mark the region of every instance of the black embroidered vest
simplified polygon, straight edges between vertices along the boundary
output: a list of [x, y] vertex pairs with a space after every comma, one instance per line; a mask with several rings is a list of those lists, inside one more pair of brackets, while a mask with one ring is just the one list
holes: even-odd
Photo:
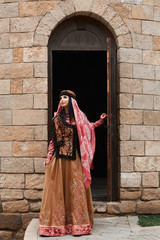
[[60, 115], [58, 115], [52, 119], [51, 130], [51, 136], [53, 140], [55, 151], [54, 149], [54, 153], [56, 150], [56, 157], [59, 158], [64, 158], [72, 160], [75, 160], [76, 158], [76, 151], [77, 149], [80, 157], [79, 143], [78, 138], [77, 129], [76, 125], [73, 125], [68, 123], [62, 119]]

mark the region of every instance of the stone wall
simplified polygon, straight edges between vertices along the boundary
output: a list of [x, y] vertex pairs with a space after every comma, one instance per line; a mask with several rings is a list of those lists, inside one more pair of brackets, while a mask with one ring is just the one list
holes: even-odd
[[118, 49], [117, 53], [118, 65], [118, 81], [120, 86], [118, 94], [119, 98], [119, 118], [121, 177], [120, 202], [111, 202], [97, 207], [95, 203], [95, 212], [106, 211], [111, 214], [146, 213], [160, 213], [160, 106], [159, 102], [160, 96], [160, 2], [156, 0], [91, 0], [39, 1], [0, 0], [0, 162], [1, 166], [0, 177], [0, 194], [1, 198], [0, 209], [0, 239], [23, 239], [24, 230], [31, 219], [38, 216], [40, 208], [44, 176], [44, 169], [43, 165], [47, 152], [47, 93], [48, 89], [47, 74], [47, 45], [49, 36], [58, 23], [71, 15], [87, 15], [97, 19], [106, 25], [112, 32], [115, 37]]

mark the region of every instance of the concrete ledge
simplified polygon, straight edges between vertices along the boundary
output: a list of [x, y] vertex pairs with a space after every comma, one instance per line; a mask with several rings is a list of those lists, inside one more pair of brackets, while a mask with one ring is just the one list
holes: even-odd
[[39, 223], [39, 219], [32, 219], [32, 220], [28, 226], [25, 232], [24, 240], [37, 240], [38, 228]]

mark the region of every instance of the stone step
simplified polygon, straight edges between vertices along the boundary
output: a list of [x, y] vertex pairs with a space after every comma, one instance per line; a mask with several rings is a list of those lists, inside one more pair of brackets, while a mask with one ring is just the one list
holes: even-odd
[[[155, 240], [160, 239], [160, 226], [152, 227], [144, 227], [144, 228], [138, 225], [138, 217], [136, 216], [123, 216], [119, 217], [94, 218], [94, 224], [91, 235], [83, 235], [78, 237], [78, 239], [83, 240], [108, 240], [106, 239], [113, 240], [132, 240], [138, 240], [136, 239], [142, 240], [146, 239], [151, 240]], [[46, 237], [40, 236], [38, 234], [38, 230], [39, 220], [37, 219], [33, 219], [30, 223], [26, 230], [24, 238], [24, 240], [46, 240]], [[49, 237], [49, 240], [77, 240], [77, 237], [75, 237], [71, 235], [64, 235], [66, 236], [54, 237]]]

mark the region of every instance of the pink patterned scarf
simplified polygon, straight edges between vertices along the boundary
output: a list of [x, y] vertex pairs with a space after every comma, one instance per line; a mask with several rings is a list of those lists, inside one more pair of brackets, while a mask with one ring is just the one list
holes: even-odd
[[[85, 114], [80, 110], [77, 103], [75, 99], [71, 98], [72, 102], [73, 109], [76, 123], [79, 140], [80, 150], [81, 155], [82, 167], [84, 183], [86, 189], [90, 186], [91, 182], [91, 176], [90, 169], [94, 168], [93, 167], [93, 160], [95, 149], [95, 132], [93, 123], [90, 123], [87, 118]], [[56, 115], [61, 111], [61, 108], [59, 103], [57, 114]]]

